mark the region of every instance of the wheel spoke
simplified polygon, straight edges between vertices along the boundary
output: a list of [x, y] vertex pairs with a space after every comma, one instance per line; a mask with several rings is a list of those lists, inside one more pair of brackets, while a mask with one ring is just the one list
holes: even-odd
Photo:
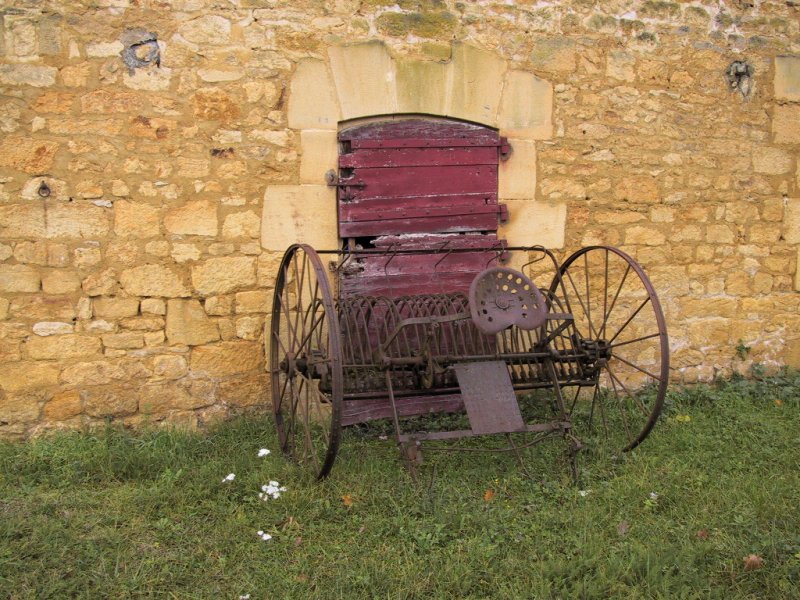
[[650, 296], [648, 295], [642, 302], [639, 306], [629, 317], [622, 326], [609, 341], [609, 343], [613, 343], [613, 342], [622, 332], [639, 313], [650, 301]]
[[618, 347], [636, 343], [661, 336], [662, 335], [658, 332], [640, 337], [633, 339], [615, 343], [608, 346], [612, 349]]
[[608, 320], [614, 308], [625, 283], [629, 274], [631, 270], [631, 266], [632, 265], [628, 264], [612, 301], [611, 305], [606, 313], [605, 313], [601, 329], [604, 333], [606, 328]]
[[621, 416], [624, 429], [629, 442], [633, 442], [633, 438], [631, 434], [630, 427], [628, 423], [626, 411], [621, 400], [616, 386], [615, 379], [609, 370], [607, 368], [607, 372], [609, 373], [613, 392], [617, 401], [617, 405]]
[[646, 417], [649, 413], [648, 410], [637, 396], [629, 391], [623, 382], [619, 377], [615, 375], [608, 365], [606, 365], [606, 369], [612, 379], [616, 381], [625, 392], [631, 399], [639, 408]]
[[660, 382], [662, 381], [660, 377], [653, 374], [641, 367], [623, 358], [617, 354], [612, 354], [612, 357], [630, 366], [639, 371]]
[[[574, 281], [569, 271], [566, 272], [566, 273], [571, 284], [575, 292], [576, 297], [585, 315], [589, 318], [589, 313], [586, 307]], [[588, 322], [590, 336], [591, 335], [597, 336], [597, 334], [594, 330], [590, 319]], [[577, 323], [575, 324], [576, 328], [577, 328]]]

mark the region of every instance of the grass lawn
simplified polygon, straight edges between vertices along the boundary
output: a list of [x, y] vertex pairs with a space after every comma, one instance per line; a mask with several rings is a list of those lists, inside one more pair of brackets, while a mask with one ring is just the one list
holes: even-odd
[[[0, 444], [0, 598], [240, 598], [469, 598], [800, 598], [800, 376], [786, 375], [758, 383], [741, 380], [671, 392], [662, 420], [641, 447], [621, 457], [589, 451], [581, 455], [581, 482], [572, 485], [561, 441], [544, 444], [527, 452], [529, 479], [509, 455], [469, 453], [428, 453], [418, 483], [409, 478], [392, 443], [348, 431], [330, 480], [316, 484], [279, 454], [271, 421], [265, 417], [236, 419], [203, 434], [161, 430], [133, 434], [111, 427], [101, 433], [61, 434], [23, 444]], [[257, 492], [272, 479], [288, 489], [278, 498], [261, 501]], [[257, 457], [260, 447], [274, 450], [270, 456]], [[258, 529], [273, 536], [261, 541]]]

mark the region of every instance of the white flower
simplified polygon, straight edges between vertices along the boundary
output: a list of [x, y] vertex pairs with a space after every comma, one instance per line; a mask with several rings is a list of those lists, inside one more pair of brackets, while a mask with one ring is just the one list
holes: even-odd
[[258, 451], [258, 457], [263, 457], [268, 455], [272, 452], [269, 449], [263, 448]]
[[654, 492], [650, 492], [649, 497], [651, 500], [655, 501], [658, 499], [659, 495], [658, 493]]
[[284, 486], [280, 486], [279, 482], [275, 481], [270, 481], [269, 483], [261, 487], [262, 492], [258, 495], [260, 499], [266, 501], [271, 498], [274, 499], [280, 498], [281, 492], [287, 491]]
[[589, 493], [592, 490], [581, 490], [578, 492], [581, 497], [586, 497]]
[[235, 474], [233, 473], [229, 473], [222, 481], [223, 483], [233, 481], [235, 478]]
[[250, 594], [244, 594], [246, 595], [241, 595], [239, 596], [239, 600], [250, 600]]

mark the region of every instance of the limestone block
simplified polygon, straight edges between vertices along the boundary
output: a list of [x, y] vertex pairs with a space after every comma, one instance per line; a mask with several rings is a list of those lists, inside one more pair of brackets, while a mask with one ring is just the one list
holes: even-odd
[[178, 157], [176, 161], [176, 173], [180, 176], [190, 178], [201, 178], [207, 176], [210, 171], [210, 161], [204, 158], [182, 157]]
[[195, 44], [202, 45], [222, 45], [227, 43], [231, 35], [232, 28], [231, 23], [228, 19], [217, 15], [206, 15], [191, 20], [185, 21], [181, 24], [178, 30], [179, 34], [186, 40]]
[[398, 109], [395, 68], [394, 63], [384, 44], [379, 41], [329, 47], [328, 54], [341, 110], [342, 118], [346, 120], [358, 117], [395, 113]]
[[99, 338], [80, 334], [67, 334], [44, 337], [32, 337], [28, 339], [26, 344], [28, 355], [35, 360], [50, 360], [90, 357], [99, 353], [101, 349], [101, 342]]
[[556, 249], [564, 247], [564, 242], [566, 222], [566, 203], [542, 202], [520, 199], [507, 200], [509, 216], [509, 221], [499, 226], [498, 237], [505, 239], [510, 246], [521, 246], [542, 245], [548, 248]]
[[212, 402], [211, 400], [195, 397], [190, 394], [186, 389], [173, 383], [158, 383], [141, 386], [140, 391], [139, 409], [143, 414], [159, 417], [173, 410], [190, 410], [206, 406]]
[[328, 170], [336, 170], [338, 162], [338, 147], [336, 131], [316, 130], [303, 130], [300, 135], [301, 143], [300, 182], [319, 185], [325, 183], [325, 175]]
[[82, 247], [76, 248], [73, 252], [75, 266], [81, 268], [86, 268], [91, 267], [100, 263], [102, 259], [102, 254], [100, 248], [95, 245], [87, 247]]
[[164, 328], [165, 324], [165, 318], [158, 316], [137, 316], [125, 318], [119, 321], [119, 325], [122, 329], [141, 331], [156, 331]]
[[222, 316], [231, 314], [233, 310], [233, 301], [235, 299], [231, 296], [213, 296], [206, 299], [204, 305], [206, 313], [210, 315]]
[[787, 242], [793, 244], [800, 243], [800, 198], [789, 198], [786, 203], [784, 221], [784, 237]]
[[123, 83], [126, 87], [137, 90], [152, 91], [165, 91], [169, 89], [171, 81], [172, 69], [162, 66], [158, 68], [136, 69], [132, 74], [128, 71], [123, 72]]
[[[504, 78], [507, 66], [505, 61], [492, 52], [485, 51], [463, 43], [453, 43], [448, 83], [449, 81], [445, 115], [473, 121], [493, 126], [497, 123]], [[515, 123], [517, 118], [510, 117]]]
[[142, 110], [143, 106], [142, 98], [137, 94], [126, 92], [121, 92], [104, 89], [97, 89], [81, 97], [81, 109], [83, 113], [96, 113], [105, 114], [116, 113], [139, 112]]
[[167, 231], [174, 234], [187, 235], [193, 235], [216, 236], [218, 227], [217, 208], [216, 204], [207, 200], [192, 201], [181, 207], [168, 212], [164, 219], [164, 224]]
[[141, 301], [141, 311], [143, 314], [166, 315], [166, 304], [162, 299], [150, 298], [146, 298]]
[[518, 139], [508, 139], [509, 143], [512, 149], [512, 153], [508, 159], [499, 163], [499, 170], [498, 193], [501, 200], [510, 199], [522, 199], [535, 197], [536, 187], [536, 153], [535, 144], [532, 140]]
[[59, 142], [25, 137], [16, 137], [4, 136], [0, 142], [0, 166], [14, 169], [36, 175], [50, 171], [53, 165], [56, 154], [60, 146]]
[[326, 65], [323, 61], [312, 59], [305, 59], [300, 61], [290, 83], [288, 107], [288, 124], [291, 129], [329, 129], [336, 130], [340, 115], [336, 91]]
[[623, 50], [613, 50], [607, 55], [606, 70], [606, 75], [611, 78], [628, 82], [634, 81], [635, 77], [635, 59], [633, 55]]
[[498, 118], [498, 123], [502, 134], [511, 137], [531, 139], [550, 139], [552, 135], [552, 121], [553, 89], [550, 83], [529, 73], [521, 71], [509, 71], [506, 75]]
[[666, 240], [666, 236], [656, 227], [641, 226], [637, 226], [626, 227], [624, 234], [624, 243], [628, 245], [636, 245], [659, 246], [663, 244]]
[[58, 335], [72, 333], [74, 332], [74, 326], [70, 323], [54, 321], [43, 321], [35, 324], [32, 329], [35, 334], [41, 336]]
[[26, 265], [20, 265], [0, 264], [0, 292], [38, 292], [40, 288], [40, 279], [39, 272], [35, 269]]
[[235, 81], [243, 78], [245, 74], [243, 70], [239, 69], [198, 69], [197, 74], [202, 81], [210, 83], [217, 83]]
[[188, 371], [188, 365], [186, 360], [183, 356], [170, 354], [154, 356], [152, 360], [152, 380], [174, 380], [183, 377]]
[[90, 63], [86, 62], [77, 64], [65, 66], [60, 71], [61, 80], [65, 86], [76, 88], [84, 88], [87, 84], [91, 69]]
[[39, 203], [32, 203], [28, 204], [16, 204], [0, 205], [0, 238], [44, 238], [46, 229], [44, 204]]
[[109, 230], [109, 218], [107, 209], [86, 202], [66, 204], [54, 204], [47, 207], [47, 215], [46, 234], [48, 238], [95, 238], [107, 236]]
[[771, 175], [779, 175], [787, 173], [792, 169], [794, 160], [794, 155], [779, 148], [769, 147], [760, 147], [753, 150], [753, 167], [756, 172]]
[[75, 100], [77, 96], [73, 93], [54, 90], [46, 90], [41, 93], [32, 104], [31, 108], [38, 113], [45, 113], [66, 114], [71, 112]]
[[222, 238], [259, 238], [261, 222], [257, 214], [253, 211], [248, 210], [227, 215], [223, 223], [222, 234]]
[[150, 264], [152, 265], [143, 265], [126, 270], [121, 273], [120, 281], [125, 291], [132, 295], [143, 296], [168, 297], [187, 297], [192, 294], [179, 275], [167, 267], [160, 265]]
[[118, 236], [140, 238], [145, 238], [158, 236], [160, 232], [159, 220], [161, 215], [158, 207], [142, 202], [123, 200], [117, 200], [114, 204], [114, 231]]
[[248, 315], [236, 319], [235, 324], [236, 337], [241, 339], [252, 340], [258, 340], [262, 333], [265, 321], [264, 317], [260, 315]]
[[45, 405], [43, 411], [44, 418], [53, 421], [65, 421], [78, 416], [83, 412], [83, 403], [79, 391], [69, 391], [61, 392], [53, 396]]
[[21, 241], [16, 244], [14, 248], [13, 255], [17, 262], [25, 264], [30, 264], [45, 265], [47, 262], [47, 246], [45, 242], [37, 242]]
[[54, 364], [33, 362], [17, 362], [0, 364], [0, 387], [7, 392], [15, 392], [34, 389], [58, 384], [58, 380], [60, 368]]
[[615, 200], [624, 202], [645, 203], [657, 203], [660, 197], [657, 182], [653, 177], [647, 176], [631, 176], [625, 178], [616, 185], [613, 192]]
[[157, 331], [153, 332], [147, 332], [144, 334], [144, 338], [146, 346], [150, 347], [155, 346], [159, 346], [163, 344], [165, 340], [165, 335], [164, 331]]
[[167, 304], [166, 335], [170, 344], [199, 345], [219, 340], [219, 331], [216, 323], [209, 318], [198, 300], [194, 299], [181, 300], [177, 299], [170, 299]]
[[336, 206], [336, 198], [335, 189], [320, 185], [281, 185], [268, 186], [265, 195], [262, 217], [261, 234], [262, 247], [268, 250], [283, 251], [292, 243], [306, 243], [317, 249], [326, 249], [335, 248], [339, 246]]
[[263, 368], [263, 352], [261, 343], [246, 341], [230, 341], [214, 345], [197, 347], [192, 350], [190, 365], [192, 372], [197, 374], [204, 373], [213, 377], [224, 377]]
[[259, 373], [243, 376], [234, 377], [220, 382], [218, 396], [220, 401], [229, 405], [241, 407], [252, 406], [268, 406], [270, 401], [268, 379], [267, 375]]
[[188, 243], [173, 243], [170, 255], [177, 263], [181, 263], [198, 260], [201, 255], [201, 250], [196, 244]]
[[119, 41], [116, 40], [112, 42], [94, 42], [86, 45], [86, 53], [88, 57], [96, 58], [113, 57], [118, 56], [124, 48], [123, 44]]
[[10, 301], [5, 298], [0, 298], [0, 320], [5, 320], [8, 316], [9, 309], [10, 305]]
[[55, 84], [56, 75], [58, 71], [55, 67], [26, 64], [6, 64], [0, 66], [0, 84], [9, 85], [27, 85], [35, 87], [47, 87]]
[[36, 421], [40, 415], [40, 403], [43, 395], [39, 392], [38, 393], [20, 394], [9, 394], [5, 396], [0, 404], [0, 420], [4, 425], [4, 429], [10, 424], [30, 423]]
[[196, 117], [204, 120], [226, 122], [234, 120], [239, 116], [240, 110], [237, 102], [222, 90], [215, 88], [202, 88], [196, 91], [192, 99], [194, 106], [194, 113]]
[[775, 73], [774, 84], [775, 98], [781, 100], [796, 101], [800, 101], [800, 56], [777, 56], [775, 59]]
[[772, 131], [774, 135], [774, 142], [779, 143], [796, 144], [800, 143], [800, 104], [782, 105], [775, 106], [772, 122]]
[[267, 312], [271, 304], [271, 298], [272, 294], [268, 291], [256, 290], [237, 293], [235, 296], [236, 306], [235, 311], [237, 314], [252, 313], [260, 313]]
[[796, 268], [794, 280], [794, 287], [795, 291], [800, 291], [800, 248], [798, 248], [797, 253]]
[[116, 319], [134, 316], [138, 314], [139, 310], [139, 300], [136, 298], [96, 298], [93, 302], [93, 312], [96, 317], [107, 319]]
[[73, 292], [81, 287], [81, 281], [77, 273], [73, 271], [53, 270], [43, 275], [42, 280], [42, 288], [45, 293], [54, 294], [61, 294]]
[[121, 349], [136, 349], [144, 347], [144, 341], [143, 334], [135, 332], [125, 332], [123, 333], [109, 334], [101, 336], [102, 341], [104, 348]]
[[119, 285], [116, 272], [110, 268], [87, 276], [82, 282], [82, 289], [90, 297], [115, 294]]
[[563, 37], [558, 38], [540, 39], [535, 42], [531, 54], [531, 59], [534, 69], [550, 72], [554, 72], [567, 73], [575, 71], [577, 64], [576, 42], [572, 39]]
[[87, 415], [96, 418], [119, 417], [133, 414], [137, 412], [139, 404], [139, 394], [138, 389], [121, 389], [117, 387], [110, 388], [91, 388], [83, 392], [84, 398], [84, 409]]
[[[23, 320], [37, 321], [56, 320], [69, 322], [76, 317], [76, 308], [74, 300], [68, 297], [60, 296], [51, 296], [40, 294], [32, 294], [28, 295], [17, 295], [11, 299], [9, 314], [12, 318]], [[0, 334], [0, 338], [5, 337]]]
[[192, 267], [192, 282], [196, 291], [203, 295], [222, 294], [237, 290], [242, 288], [254, 286], [256, 282], [255, 267], [256, 258], [252, 257], [219, 257], [210, 259]]
[[396, 67], [397, 75], [397, 88], [398, 110], [402, 113], [422, 113], [438, 115], [446, 114], [446, 102], [448, 86], [448, 79], [450, 68], [448, 64], [431, 61], [405, 60], [397, 63]]

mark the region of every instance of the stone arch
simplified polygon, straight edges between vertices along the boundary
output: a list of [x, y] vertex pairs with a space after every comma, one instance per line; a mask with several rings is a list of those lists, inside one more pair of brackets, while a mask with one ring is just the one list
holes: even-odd
[[338, 243], [335, 210], [335, 191], [324, 184], [324, 173], [336, 166], [338, 150], [336, 135], [341, 123], [365, 118], [402, 114], [420, 114], [464, 120], [495, 128], [510, 141], [513, 151], [509, 160], [503, 163], [499, 175], [499, 196], [508, 205], [511, 218], [501, 231], [511, 244], [540, 244], [556, 248], [563, 246], [566, 211], [565, 203], [536, 200], [536, 143], [552, 137], [553, 88], [550, 83], [526, 71], [512, 69], [503, 57], [458, 41], [452, 45], [450, 61], [445, 62], [393, 57], [383, 42], [371, 41], [329, 47], [327, 59], [310, 58], [300, 61], [288, 88], [288, 126], [300, 137], [301, 157], [297, 181], [289, 185], [269, 186], [266, 191], [262, 219], [262, 245], [266, 250], [281, 251], [298, 239], [320, 248], [334, 247]]

